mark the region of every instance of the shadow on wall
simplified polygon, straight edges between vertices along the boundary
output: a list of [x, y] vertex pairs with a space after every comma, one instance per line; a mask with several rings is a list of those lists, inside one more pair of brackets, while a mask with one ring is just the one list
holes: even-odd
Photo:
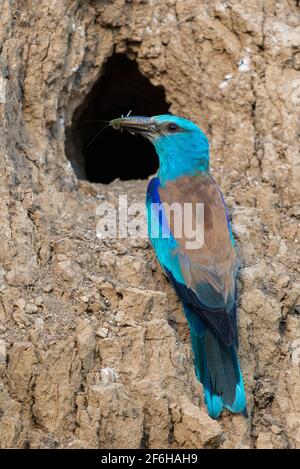
[[65, 146], [66, 154], [71, 163], [76, 175], [80, 179], [86, 179], [92, 182], [109, 183], [118, 177], [122, 180], [137, 179], [146, 179], [157, 171], [158, 163], [154, 149], [151, 143], [139, 136], [135, 137], [126, 132], [120, 133], [109, 127], [97, 134], [106, 124], [98, 120], [108, 120], [125, 115], [130, 111], [135, 115], [144, 115], [148, 116], [168, 113], [169, 106], [166, 102], [164, 89], [153, 85], [138, 69], [137, 63], [120, 54], [115, 54], [106, 63], [104, 73], [95, 84], [81, 106], [75, 111], [71, 127], [67, 128]]

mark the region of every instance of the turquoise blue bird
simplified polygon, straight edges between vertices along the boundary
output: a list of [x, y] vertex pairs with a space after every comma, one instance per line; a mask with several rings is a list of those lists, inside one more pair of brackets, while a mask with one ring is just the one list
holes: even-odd
[[[237, 353], [238, 341], [235, 282], [237, 267], [237, 258], [227, 210], [221, 191], [209, 173], [209, 146], [208, 139], [198, 126], [185, 118], [169, 115], [160, 115], [152, 117], [128, 116], [113, 120], [109, 123], [116, 129], [125, 129], [135, 134], [141, 134], [153, 143], [159, 158], [159, 168], [157, 176], [149, 182], [146, 199], [149, 237], [161, 265], [167, 274], [182, 303], [185, 315], [189, 326], [196, 378], [203, 384], [205, 401], [209, 415], [215, 420], [225, 408], [234, 413], [241, 413], [247, 417], [246, 400], [242, 375]], [[175, 235], [176, 228], [175, 223], [180, 219], [194, 226], [194, 233], [203, 229], [202, 241], [197, 248], [183, 229], [177, 231], [179, 235]], [[197, 216], [197, 204], [204, 204], [203, 218]], [[186, 219], [181, 215], [188, 203], [191, 208]], [[174, 207], [173, 219], [166, 212], [166, 207]], [[175, 218], [180, 213], [182, 218]]]

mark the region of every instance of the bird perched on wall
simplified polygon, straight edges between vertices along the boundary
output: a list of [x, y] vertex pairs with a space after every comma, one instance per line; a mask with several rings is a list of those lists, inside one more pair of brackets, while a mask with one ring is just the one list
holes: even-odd
[[[235, 283], [237, 260], [228, 214], [221, 191], [209, 173], [209, 144], [207, 138], [197, 125], [186, 119], [170, 115], [161, 115], [153, 117], [127, 116], [109, 122], [116, 129], [125, 129], [148, 138], [153, 144], [159, 157], [159, 168], [157, 176], [149, 182], [146, 199], [149, 237], [160, 263], [167, 274], [182, 303], [189, 327], [196, 375], [203, 385], [205, 400], [209, 415], [213, 418], [217, 418], [224, 407], [234, 413], [242, 413], [247, 417], [246, 400], [242, 375], [237, 355], [238, 337], [236, 318], [236, 306]], [[193, 226], [188, 227], [191, 233], [196, 233], [204, 228], [202, 237], [197, 238], [198, 242], [191, 242], [185, 226], [180, 231], [176, 225], [179, 219]], [[187, 216], [175, 217], [183, 212], [186, 205], [190, 208]], [[167, 207], [173, 207], [173, 218], [165, 213]], [[204, 207], [203, 216], [197, 218], [197, 208]]]

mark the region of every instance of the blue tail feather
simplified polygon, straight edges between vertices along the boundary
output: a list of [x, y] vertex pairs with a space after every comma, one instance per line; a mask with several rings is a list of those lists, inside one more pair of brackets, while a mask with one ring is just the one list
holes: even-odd
[[233, 345], [226, 347], [210, 329], [199, 316], [190, 309], [185, 306], [185, 313], [189, 324], [192, 348], [194, 356], [194, 362], [197, 379], [203, 384], [204, 390], [205, 402], [210, 416], [215, 419], [219, 416], [224, 407], [234, 413], [241, 413], [246, 414], [246, 399], [241, 371], [237, 356], [236, 347]]

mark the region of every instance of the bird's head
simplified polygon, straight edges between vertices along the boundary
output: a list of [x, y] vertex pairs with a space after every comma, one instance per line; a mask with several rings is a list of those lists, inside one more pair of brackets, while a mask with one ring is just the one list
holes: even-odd
[[114, 128], [120, 130], [125, 129], [134, 134], [140, 134], [151, 141], [155, 147], [159, 158], [160, 165], [158, 174], [162, 185], [169, 180], [182, 176], [194, 174], [200, 171], [205, 172], [209, 171], [209, 144], [207, 138], [197, 125], [190, 121], [184, 118], [170, 115], [160, 115], [152, 117], [132, 116], [123, 117], [110, 121], [110, 125]]

